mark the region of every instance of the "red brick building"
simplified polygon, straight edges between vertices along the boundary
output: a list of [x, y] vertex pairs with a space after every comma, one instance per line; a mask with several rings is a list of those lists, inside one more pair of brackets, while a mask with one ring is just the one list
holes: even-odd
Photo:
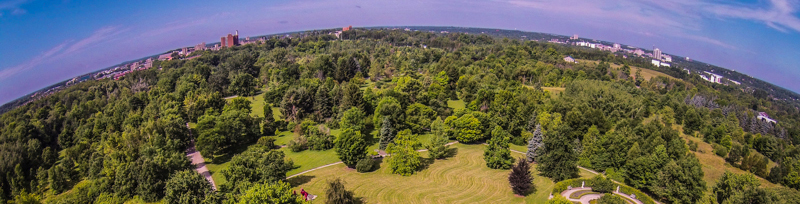
[[347, 26], [349, 27], [343, 27], [342, 31], [348, 31], [352, 29], [352, 26]]
[[235, 35], [230, 34], [230, 33], [226, 36], [221, 37], [221, 47], [231, 47], [240, 45], [238, 37], [238, 30], [237, 30]]

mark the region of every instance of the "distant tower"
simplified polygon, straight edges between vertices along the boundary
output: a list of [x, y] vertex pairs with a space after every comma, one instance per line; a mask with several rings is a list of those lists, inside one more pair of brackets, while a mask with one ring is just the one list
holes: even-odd
[[654, 48], [653, 53], [653, 57], [658, 60], [661, 60], [662, 54], [660, 49], [656, 48]]

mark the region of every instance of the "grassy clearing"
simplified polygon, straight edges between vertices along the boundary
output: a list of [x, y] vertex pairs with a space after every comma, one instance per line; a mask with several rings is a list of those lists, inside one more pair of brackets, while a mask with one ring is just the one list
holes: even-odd
[[[638, 67], [634, 66], [630, 66], [631, 68], [631, 76], [635, 78], [635, 73], [639, 70], [641, 70], [642, 75], [646, 80], [650, 80], [651, 78], [659, 76], [663, 76], [674, 80], [677, 79], [669, 75], [653, 70]], [[597, 64], [600, 62], [595, 60], [591, 60], [575, 59], [579, 62], [584, 63]], [[614, 63], [610, 64], [611, 68], [615, 69], [619, 69], [623, 66], [619, 64], [612, 64]]]
[[560, 93], [565, 91], [565, 88], [561, 87], [540, 87], [545, 91], [549, 91], [551, 94], [551, 96], [558, 96], [559, 94]]
[[[381, 163], [381, 168], [373, 172], [367, 173], [359, 173], [352, 169], [348, 169], [341, 165], [337, 165], [308, 173], [289, 180], [298, 191], [302, 188], [311, 193], [319, 196], [320, 202], [325, 200], [324, 190], [328, 179], [339, 177], [345, 180], [347, 188], [354, 191], [356, 196], [362, 199], [366, 203], [521, 203], [525, 202], [536, 203], [545, 203], [554, 184], [551, 180], [540, 176], [535, 176], [536, 192], [526, 197], [515, 197], [508, 186], [507, 176], [510, 170], [497, 170], [486, 167], [483, 158], [483, 145], [470, 145], [456, 144], [457, 152], [456, 156], [443, 160], [437, 160], [416, 174], [407, 177], [391, 174], [385, 163]], [[581, 175], [586, 178], [591, 177], [590, 173], [581, 171]], [[532, 173], [539, 173], [533, 168]], [[428, 153], [422, 152], [424, 158]]]
[[[264, 100], [264, 96], [265, 94], [262, 90], [262, 93], [255, 96], [244, 97], [251, 102], [251, 116], [255, 116], [262, 117], [264, 116], [263, 112], [267, 104]], [[276, 120], [280, 119], [282, 117], [282, 113], [281, 113], [279, 108], [277, 107], [271, 107], [272, 111], [273, 111], [273, 115]], [[229, 102], [233, 100], [233, 98], [232, 98], [225, 100]]]
[[287, 158], [291, 159], [293, 161], [296, 168], [291, 170], [287, 172], [287, 176], [302, 172], [311, 169], [328, 164], [334, 163], [340, 161], [335, 151], [335, 149], [331, 149], [323, 151], [319, 151], [307, 150], [299, 152], [293, 152], [288, 148], [279, 149], [284, 152]]
[[466, 103], [462, 100], [448, 100], [447, 105], [448, 103], [448, 107], [452, 108], [454, 110], [458, 109], [462, 109], [466, 107], [465, 104]]
[[[727, 171], [738, 174], [752, 174], [748, 172], [731, 166], [722, 158], [713, 153], [713, 149], [711, 144], [705, 142], [700, 138], [692, 137], [684, 134], [681, 132], [681, 137], [687, 141], [691, 140], [698, 144], [698, 152], [693, 152], [700, 162], [704, 173], [704, 177], [703, 179], [707, 185], [707, 191], [710, 192], [718, 179]], [[771, 188], [780, 186], [756, 176], [761, 183], [763, 187]], [[680, 131], [682, 128], [679, 124], [672, 126]], [[773, 161], [768, 166], [768, 169], [775, 165]]]

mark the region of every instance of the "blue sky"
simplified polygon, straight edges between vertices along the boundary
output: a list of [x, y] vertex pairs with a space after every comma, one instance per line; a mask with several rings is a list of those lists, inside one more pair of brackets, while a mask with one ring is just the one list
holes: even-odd
[[351, 25], [355, 27], [411, 25], [480, 27], [510, 29], [580, 36], [648, 48], [654, 45], [667, 53], [687, 57], [739, 71], [800, 93], [800, 64], [800, 0], [761, 0], [733, 1], [711, 0], [666, 0], [652, 1], [630, 0], [503, 0], [481, 1], [459, 0], [362, 0], [327, 1], [315, 0], [273, 1], [139, 1], [17, 0], [0, 0], [0, 38], [3, 42], [0, 52], [0, 105], [54, 83], [125, 61], [155, 54], [183, 46], [192, 46], [201, 42], [217, 42], [221, 36], [239, 29], [241, 37], [292, 31], [338, 27]]

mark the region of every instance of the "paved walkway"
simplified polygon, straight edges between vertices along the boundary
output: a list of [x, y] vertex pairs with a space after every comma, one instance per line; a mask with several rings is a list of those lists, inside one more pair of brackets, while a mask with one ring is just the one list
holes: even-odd
[[[624, 197], [633, 201], [637, 204], [643, 204], [642, 202], [629, 196], [629, 195], [624, 194], [614, 191], [613, 193], [620, 196]], [[580, 166], [576, 166], [579, 168], [589, 172], [596, 175], [601, 173], [597, 172], [587, 168]], [[582, 197], [578, 200], [574, 199], [570, 199], [568, 195], [572, 194], [570, 193], [563, 197], [565, 197], [572, 201], [574, 201], [584, 203], [583, 201], [586, 196]], [[519, 151], [511, 149], [511, 151], [516, 153], [525, 154], [524, 152]], [[573, 190], [577, 189], [580, 190], [584, 190], [588, 189], [591, 190], [591, 188], [573, 188]], [[623, 184], [622, 183], [609, 179], [615, 183], [619, 184]], [[588, 199], [590, 200], [586, 200], [585, 204], [586, 204], [590, 203], [588, 201], [594, 199]], [[655, 204], [663, 204], [659, 202], [654, 200]], [[566, 192], [562, 192], [562, 196], [563, 195], [569, 191], [564, 191]], [[552, 199], [552, 196], [548, 199]], [[485, 144], [483, 145], [487, 145], [489, 144]], [[571, 191], [574, 192], [576, 191]]]
[[[604, 195], [599, 193], [587, 194], [583, 196], [582, 196], [578, 199], [574, 199], [570, 198], [570, 195], [579, 191], [590, 190], [593, 188], [589, 187], [582, 188], [578, 187], [580, 188], [572, 188], [571, 190], [567, 190], [562, 192], [561, 195], [571, 201], [575, 202], [579, 202], [582, 204], [590, 204], [590, 201], [593, 200], [601, 198]], [[622, 194], [615, 191], [613, 193], [616, 195], [626, 198], [626, 201], [632, 201], [636, 204], [643, 204], [643, 202], [633, 198], [628, 195]]]
[[[186, 156], [190, 158], [192, 164], [196, 166], [195, 170], [199, 173], [204, 176], [207, 181], [212, 185], [212, 189], [216, 191], [217, 187], [212, 177], [210, 172], [207, 168], [204, 159], [199, 151], [197, 151], [195, 147], [194, 141], [193, 139], [190, 145], [190, 146], [186, 151], [187, 155]], [[191, 138], [191, 129], [189, 128], [189, 124], [187, 123], [186, 125], [189, 130], [190, 136]]]
[[317, 170], [331, 166], [333, 166], [339, 164], [343, 164], [343, 162], [339, 161], [341, 162], [337, 162], [325, 165], [311, 169], [295, 174], [287, 177], [287, 179], [301, 175], [309, 172]]

